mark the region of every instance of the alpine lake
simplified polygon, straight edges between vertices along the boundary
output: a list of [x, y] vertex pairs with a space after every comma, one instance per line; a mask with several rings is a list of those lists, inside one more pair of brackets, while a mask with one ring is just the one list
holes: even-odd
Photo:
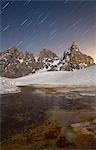
[[0, 143], [1, 147], [1, 150], [95, 150], [96, 148], [96, 87], [44, 87], [26, 86], [21, 88], [21, 92], [9, 94], [1, 95], [0, 100], [1, 114], [0, 112], [1, 135], [1, 139]]

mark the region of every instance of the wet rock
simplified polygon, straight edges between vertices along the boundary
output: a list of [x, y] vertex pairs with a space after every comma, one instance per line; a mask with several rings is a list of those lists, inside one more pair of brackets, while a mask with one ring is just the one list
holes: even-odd
[[45, 139], [48, 139], [46, 140], [51, 139], [57, 138], [60, 132], [61, 128], [59, 127], [53, 127], [53, 128], [49, 130], [49, 131], [45, 133]]
[[75, 146], [74, 145], [74, 144], [69, 142], [69, 141], [64, 138], [66, 137], [59, 137], [59, 138], [56, 143], [56, 146], [59, 148], [67, 148]]

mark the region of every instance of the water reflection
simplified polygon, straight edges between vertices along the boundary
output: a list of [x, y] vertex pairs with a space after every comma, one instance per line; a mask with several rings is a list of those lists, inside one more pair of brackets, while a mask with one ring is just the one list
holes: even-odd
[[43, 89], [30, 87], [23, 87], [21, 91], [21, 93], [4, 95], [2, 97], [0, 100], [1, 106], [1, 114], [2, 112], [1, 119], [1, 136], [2, 134], [1, 141], [6, 140], [15, 135], [22, 132], [26, 129], [31, 127], [32, 131], [33, 130], [37, 127], [43, 125], [41, 124], [47, 121], [45, 120], [50, 120], [50, 122], [55, 122], [56, 120], [56, 125], [62, 126], [62, 133], [64, 133], [64, 137], [70, 141], [68, 142], [74, 142], [75, 136], [75, 134], [68, 128], [71, 124], [80, 122], [96, 118], [96, 96], [92, 95], [91, 96], [85, 95], [81, 95], [80, 92], [60, 93], [54, 92], [54, 90]]

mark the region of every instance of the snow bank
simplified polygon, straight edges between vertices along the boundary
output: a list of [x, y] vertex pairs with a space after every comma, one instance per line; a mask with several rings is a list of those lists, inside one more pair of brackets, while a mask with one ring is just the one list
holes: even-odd
[[17, 87], [19, 86], [32, 85], [40, 85], [46, 86], [44, 85], [51, 86], [96, 86], [96, 65], [89, 67], [88, 68], [76, 71], [59, 71], [43, 72], [38, 72], [34, 74], [31, 74], [27, 76], [14, 79], [10, 79], [2, 77], [0, 77], [0, 94], [9, 93], [17, 92], [21, 90]]
[[1, 77], [0, 78], [0, 94], [14, 93], [20, 92], [20, 88], [16, 87], [14, 83], [15, 82], [10, 81], [12, 80], [7, 78]]
[[14, 79], [15, 83], [16, 86], [20, 86], [33, 84], [36, 85], [36, 84], [39, 85], [57, 85], [55, 86], [59, 85], [70, 86], [75, 85], [73, 86], [77, 85], [76, 86], [80, 85], [85, 86], [96, 86], [96, 65], [89, 67], [85, 69], [80, 70], [71, 72], [65, 71], [56, 71], [46, 72], [38, 73], [31, 75]]

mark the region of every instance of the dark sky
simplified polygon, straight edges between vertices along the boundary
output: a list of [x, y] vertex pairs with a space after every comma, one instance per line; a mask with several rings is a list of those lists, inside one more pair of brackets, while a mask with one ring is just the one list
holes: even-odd
[[31, 51], [36, 54], [43, 48], [47, 48], [52, 50], [58, 54], [60, 55], [71, 46], [72, 41], [77, 40], [79, 44], [81, 51], [85, 53], [95, 57], [96, 59], [96, 1], [71, 1], [65, 0], [67, 1], [62, 0], [56, 1], [52, 0], [48, 1], [35, 1], [32, 0], [20, 1], [11, 0], [7, 1], [5, 0], [1, 2], [0, 18], [1, 18], [0, 28], [1, 32], [1, 43], [2, 43], [0, 48], [1, 50], [5, 50], [9, 48], [10, 47], [17, 47], [18, 49]]

